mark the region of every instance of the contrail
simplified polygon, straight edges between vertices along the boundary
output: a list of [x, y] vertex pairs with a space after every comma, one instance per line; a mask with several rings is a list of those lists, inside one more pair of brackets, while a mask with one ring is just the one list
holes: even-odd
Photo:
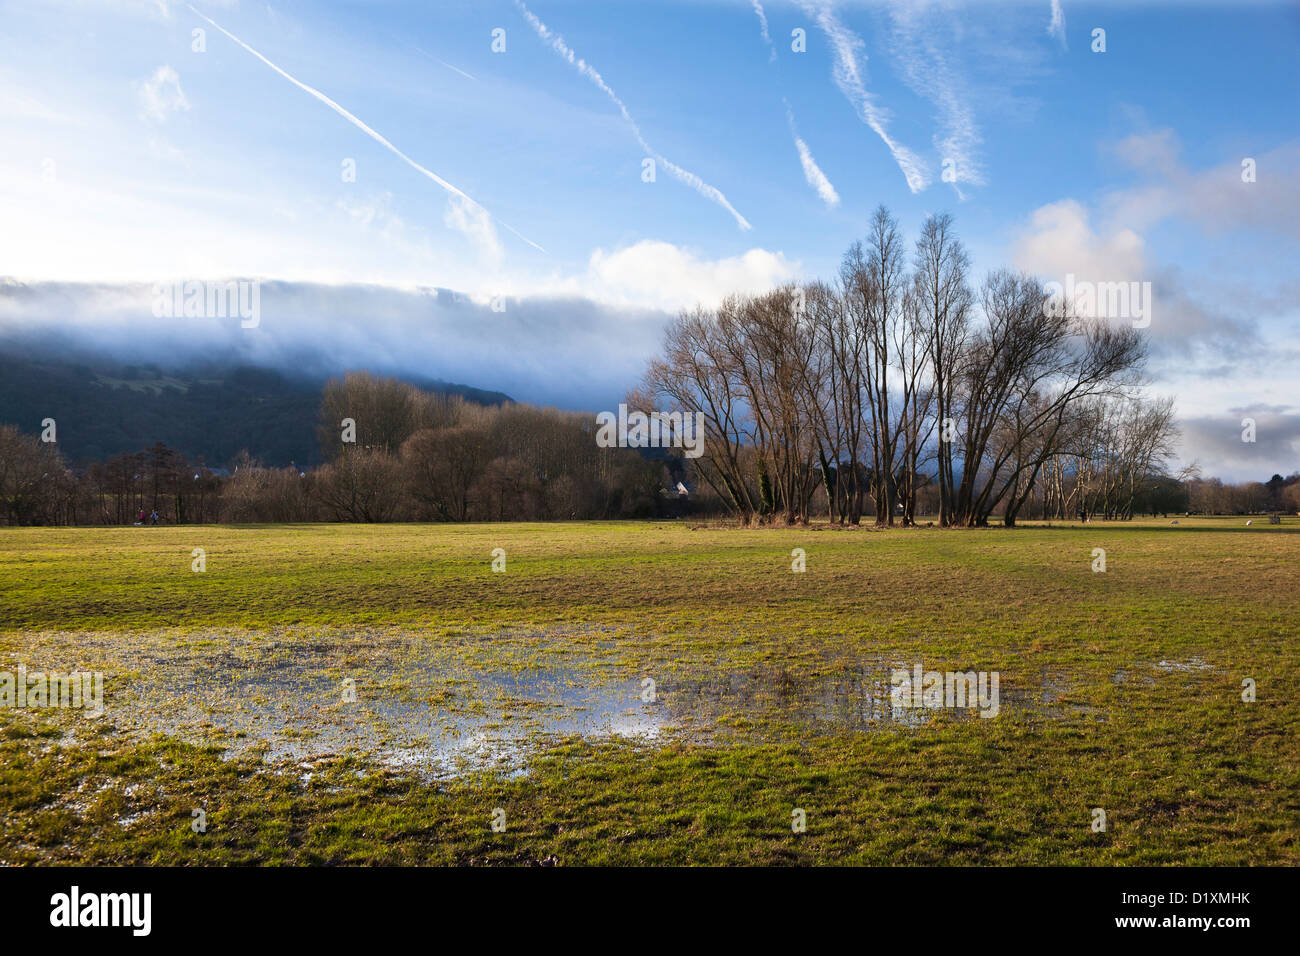
[[808, 184], [815, 190], [827, 206], [834, 207], [839, 204], [840, 198], [834, 187], [815, 161], [810, 150], [802, 138], [798, 135], [792, 111], [787, 102], [786, 107], [788, 124], [800, 157], [801, 164]]
[[465, 71], [433, 55], [428, 53], [418, 46], [414, 46], [416, 51], [430, 59], [472, 81], [477, 81], [477, 78]]
[[984, 180], [976, 156], [981, 137], [968, 97], [963, 97], [964, 86], [955, 75], [947, 57], [933, 40], [940, 25], [932, 21], [928, 25], [919, 21], [924, 12], [896, 3], [889, 9], [894, 30], [891, 45], [891, 51], [908, 86], [935, 104], [943, 130], [935, 133], [933, 142], [941, 158], [952, 166], [944, 170], [960, 198], [965, 198], [957, 183], [983, 184]]
[[895, 141], [889, 134], [886, 127], [887, 114], [876, 106], [874, 99], [866, 89], [858, 64], [858, 54], [864, 45], [862, 39], [843, 26], [826, 3], [815, 4], [807, 0], [802, 0], [803, 10], [816, 19], [819, 27], [832, 43], [836, 60], [833, 76], [837, 86], [859, 113], [861, 118], [885, 143], [906, 179], [910, 190], [915, 194], [928, 186], [928, 176], [924, 163], [909, 149]]
[[632, 130], [641, 148], [678, 179], [690, 186], [703, 196], [721, 206], [731, 213], [742, 230], [749, 230], [752, 226], [729, 202], [721, 191], [706, 183], [695, 174], [673, 163], [653, 149], [646, 141], [639, 127], [623, 102], [595, 69], [571, 50], [561, 37], [555, 34], [526, 7], [522, 0], [515, 0], [517, 6], [541, 39], [551, 46], [553, 50], [603, 91], [618, 108], [621, 114]]
[[1047, 30], [1048, 34], [1058, 39], [1063, 49], [1068, 50], [1065, 28], [1065, 19], [1060, 0], [1051, 0], [1051, 19]]
[[763, 8], [759, 0], [751, 0], [753, 8], [760, 22], [760, 30], [762, 38], [769, 49], [769, 59], [772, 63], [776, 61], [776, 52], [770, 36], [767, 19]]
[[492, 216], [488, 210], [465, 193], [430, 170], [413, 160], [380, 134], [326, 95], [295, 78], [211, 19], [187, 3], [188, 9], [211, 25], [272, 69], [301, 89], [321, 101], [416, 170], [439, 185], [450, 194], [477, 211], [488, 220], [494, 220], [523, 241], [544, 253], [545, 249], [520, 233], [506, 223]]
[[[838, 205], [839, 197], [830, 181], [816, 163], [808, 146], [798, 134], [792, 109], [788, 101], [783, 96], [789, 128], [800, 158], [801, 165], [807, 182], [827, 205], [833, 207]], [[770, 36], [765, 12], [759, 0], [752, 0], [753, 9], [759, 20], [761, 36], [769, 50], [769, 62], [775, 64], [777, 60], [776, 50]]]

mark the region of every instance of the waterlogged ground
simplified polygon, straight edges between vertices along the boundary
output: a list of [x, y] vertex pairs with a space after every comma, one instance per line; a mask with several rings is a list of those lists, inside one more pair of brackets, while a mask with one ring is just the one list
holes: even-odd
[[[677, 741], [717, 746], [779, 738], [783, 728], [797, 736], [914, 728], [929, 720], [977, 718], [982, 708], [975, 688], [952, 707], [893, 695], [893, 672], [910, 669], [907, 661], [832, 662], [797, 670], [765, 664], [699, 667], [665, 660], [630, 670], [620, 650], [631, 650], [637, 639], [597, 630], [579, 635], [559, 630], [438, 637], [397, 629], [285, 628], [256, 632], [229, 628], [135, 633], [51, 632], [22, 634], [25, 656], [6, 667], [103, 673], [108, 684], [102, 713], [79, 712], [73, 717], [108, 721], [121, 736], [145, 741], [155, 734], [173, 735], [195, 744], [220, 747], [225, 758], [255, 753], [271, 765], [294, 762], [309, 771], [320, 760], [350, 752], [378, 764], [440, 778], [486, 769], [525, 774], [532, 753], [567, 737]], [[1059, 703], [1066, 683], [1045, 678], [995, 691], [986, 680], [983, 710], [995, 719], [1003, 706], [1052, 717], [1087, 709]], [[76, 738], [77, 719], [65, 733]]]
[[[0, 709], [0, 861], [563, 863], [621, 862], [1120, 863], [1297, 863], [1300, 809], [1295, 695], [1299, 527], [1286, 525], [1247, 537], [1232, 525], [1183, 521], [1177, 531], [1163, 525], [977, 532], [693, 529], [680, 525], [605, 525], [19, 531], [0, 534], [0, 670], [92, 670], [105, 674], [104, 712]], [[911, 708], [891, 696], [894, 670], [997, 673], [997, 708]], [[208, 537], [209, 572], [187, 571], [194, 533]], [[497, 545], [511, 553], [509, 572], [493, 576], [487, 561]], [[1107, 546], [1110, 571], [1091, 572], [1092, 546]], [[809, 572], [789, 571], [791, 548], [808, 550]], [[1256, 701], [1241, 699], [1245, 679], [1255, 681]], [[1093, 829], [1097, 807], [1106, 811], [1106, 831]]]

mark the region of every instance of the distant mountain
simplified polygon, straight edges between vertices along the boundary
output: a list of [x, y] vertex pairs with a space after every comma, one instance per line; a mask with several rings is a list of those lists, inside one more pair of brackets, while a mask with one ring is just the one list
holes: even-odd
[[[272, 369], [214, 363], [171, 370], [151, 363], [132, 365], [102, 358], [82, 356], [68, 360], [33, 354], [0, 345], [0, 424], [12, 424], [29, 433], [39, 433], [42, 419], [55, 418], [59, 447], [73, 464], [143, 450], [159, 440], [192, 459], [220, 468], [244, 450], [269, 465], [313, 465], [321, 462], [315, 432], [324, 376], [292, 376]], [[478, 404], [493, 405], [511, 400], [504, 394], [451, 383], [406, 379], [413, 384], [433, 392], [459, 395]]]

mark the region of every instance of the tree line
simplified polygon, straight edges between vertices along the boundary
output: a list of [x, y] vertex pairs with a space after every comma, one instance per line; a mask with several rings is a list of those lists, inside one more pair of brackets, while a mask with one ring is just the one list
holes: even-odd
[[866, 237], [850, 246], [833, 281], [784, 286], [760, 295], [731, 296], [714, 309], [698, 308], [683, 313], [667, 329], [662, 354], [649, 365], [640, 399], [702, 414], [706, 427], [706, 452], [696, 465], [700, 476], [741, 522], [806, 522], [820, 503], [832, 522], [857, 524], [867, 515], [878, 525], [916, 524], [921, 499], [932, 497], [939, 525], [983, 526], [996, 514], [1009, 526], [1024, 514], [1130, 517], [1167, 475], [1177, 434], [1170, 400], [1145, 400], [1138, 391], [1147, 349], [1137, 330], [1091, 318], [1049, 296], [1037, 278], [997, 269], [974, 288], [970, 279], [970, 259], [947, 214], [929, 217], [909, 251], [896, 219], [882, 206], [873, 215]]
[[165, 523], [345, 521], [485, 521], [669, 517], [686, 509], [676, 488], [685, 475], [680, 458], [646, 456], [633, 449], [597, 447], [595, 416], [521, 404], [479, 405], [460, 396], [428, 392], [396, 379], [355, 371], [325, 384], [316, 433], [326, 460], [319, 468], [265, 467], [246, 451], [222, 469], [191, 461], [163, 444], [78, 468], [70, 468], [57, 446], [11, 426], [0, 426], [0, 522], [7, 524], [150, 524], [154, 510]]

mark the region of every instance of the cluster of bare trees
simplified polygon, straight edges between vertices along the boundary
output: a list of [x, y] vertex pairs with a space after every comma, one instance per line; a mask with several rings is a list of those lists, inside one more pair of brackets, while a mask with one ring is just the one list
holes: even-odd
[[62, 525], [143, 522], [158, 510], [161, 520], [179, 523], [199, 523], [218, 520], [220, 494], [218, 475], [202, 465], [192, 465], [180, 455], [160, 442], [140, 453], [120, 455], [78, 471], [70, 468], [55, 444], [7, 425], [0, 427], [0, 524]]
[[403, 382], [357, 372], [326, 384], [317, 434], [329, 460], [310, 473], [260, 468], [248, 463], [236, 468], [226, 487], [229, 520], [332, 520], [370, 522], [398, 520], [532, 520], [655, 516], [664, 512], [663, 486], [671, 484], [664, 462], [651, 461], [628, 449], [597, 447], [593, 416], [522, 405], [482, 406], [451, 395], [429, 393]]
[[161, 520], [177, 523], [209, 523], [218, 520], [220, 505], [220, 473], [212, 471], [201, 462], [192, 463], [183, 455], [159, 441], [145, 451], [119, 455], [104, 462], [94, 462], [85, 473], [81, 484], [82, 496], [76, 503], [79, 510], [91, 516], [96, 509], [105, 523], [131, 523], [158, 512]]
[[1141, 510], [1166, 512], [1179, 509], [1179, 499], [1171, 493], [1183, 479], [1194, 476], [1194, 469], [1188, 469], [1175, 476], [1169, 474], [1177, 432], [1171, 398], [1149, 400], [1126, 393], [1096, 397], [1080, 404], [1073, 412], [1059, 451], [1044, 467], [1039, 514], [1044, 517], [1102, 517], [1108, 519], [1128, 519]]
[[322, 397], [317, 435], [329, 461], [317, 468], [266, 467], [244, 452], [225, 470], [192, 463], [160, 442], [147, 450], [72, 470], [54, 445], [11, 426], [0, 427], [0, 524], [150, 524], [155, 510], [161, 523], [437, 520], [441, 521], [587, 519], [663, 516], [680, 513], [685, 507], [674, 488], [684, 473], [680, 458], [652, 458], [627, 448], [599, 448], [594, 416], [517, 404], [482, 406], [455, 396], [426, 392], [402, 381], [357, 372], [326, 384]]
[[[701, 476], [741, 520], [808, 521], [815, 490], [822, 488], [831, 520], [855, 524], [869, 511], [878, 525], [915, 522], [920, 489], [936, 483], [938, 519], [944, 525], [984, 525], [995, 512], [1010, 526], [1033, 497], [1046, 471], [1068, 456], [1097, 403], [1127, 393], [1145, 359], [1144, 344], [1136, 331], [1080, 316], [1069, 308], [1048, 308], [1045, 288], [1034, 278], [1004, 270], [991, 273], [976, 291], [970, 286], [968, 256], [947, 215], [928, 218], [909, 256], [896, 220], [882, 207], [875, 212], [866, 239], [849, 247], [835, 281], [729, 298], [716, 309], [685, 312], [666, 331], [664, 354], [648, 367], [645, 398], [704, 415], [707, 453], [696, 464]], [[1164, 415], [1162, 435], [1144, 453], [1143, 469], [1157, 466], [1172, 434], [1172, 419]]]
[[1300, 471], [1284, 478], [1276, 474], [1267, 482], [1226, 483], [1217, 478], [1194, 478], [1184, 483], [1182, 490], [1188, 511], [1198, 514], [1258, 514], [1264, 512], [1284, 512], [1300, 514]]
[[[328, 508], [339, 518], [350, 520], [386, 520], [396, 486], [404, 491], [411, 517], [449, 521], [611, 517], [634, 514], [654, 514], [660, 488], [666, 481], [662, 467], [624, 449], [597, 448], [593, 417], [522, 405], [480, 406], [454, 396], [432, 395], [398, 382], [379, 380], [360, 372], [326, 387], [321, 416], [322, 443], [333, 456], [317, 475]], [[341, 442], [340, 422], [346, 417], [358, 423], [355, 443]], [[382, 486], [377, 502], [364, 496], [375, 486]]]
[[0, 425], [0, 520], [9, 525], [70, 523], [67, 504], [75, 479], [53, 444], [42, 442], [38, 437], [25, 434], [13, 425]]

